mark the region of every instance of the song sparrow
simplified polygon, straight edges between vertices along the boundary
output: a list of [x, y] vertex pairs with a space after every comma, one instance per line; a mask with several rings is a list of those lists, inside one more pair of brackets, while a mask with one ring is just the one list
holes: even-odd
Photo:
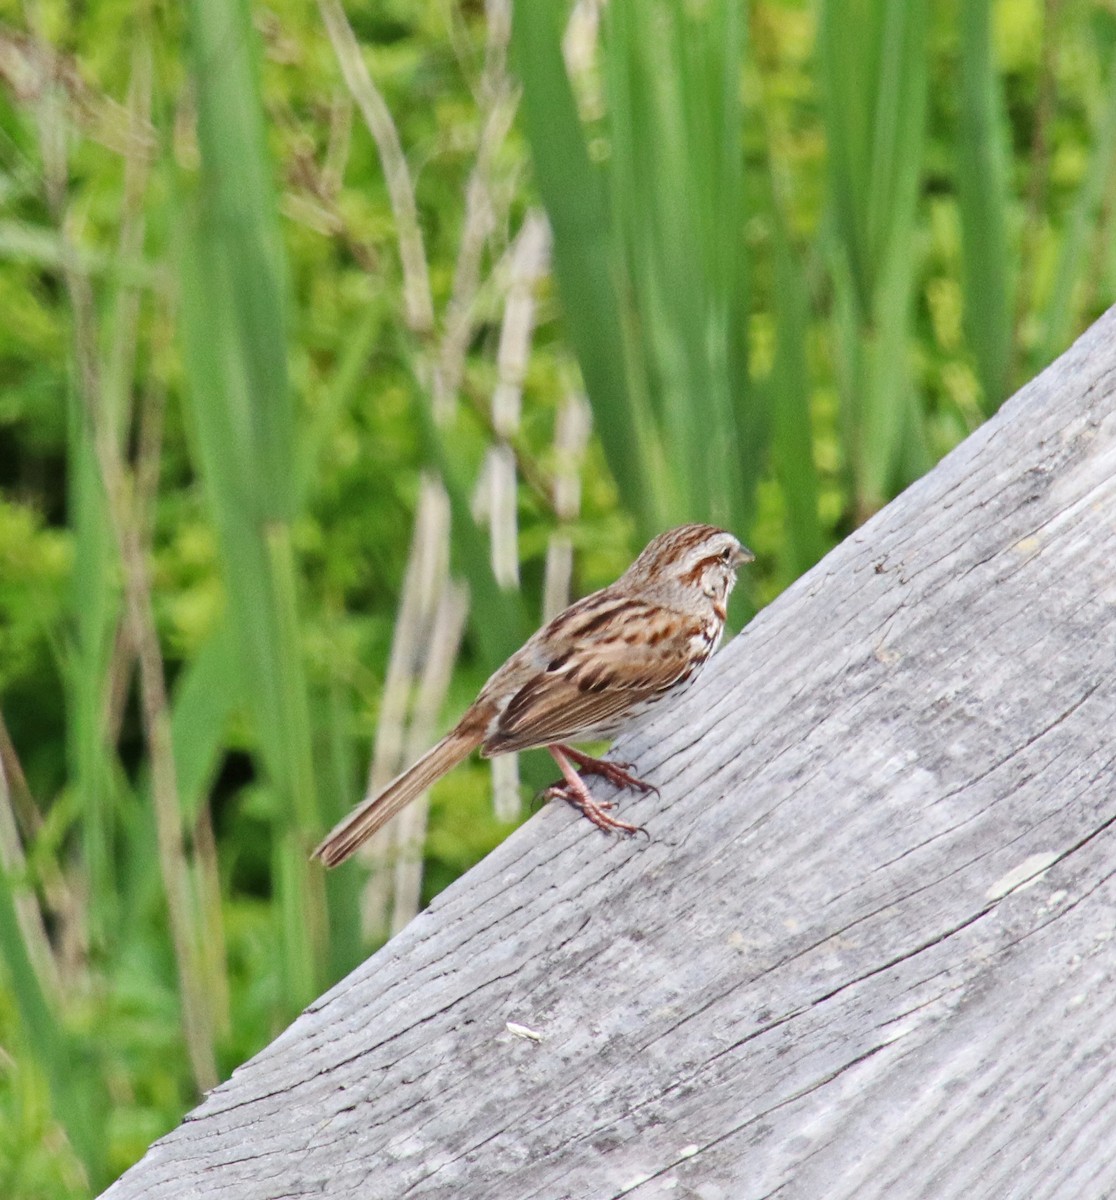
[[638, 827], [608, 815], [613, 803], [593, 800], [574, 765], [619, 785], [650, 791], [652, 786], [629, 773], [630, 766], [590, 757], [567, 743], [610, 738], [633, 727], [662, 700], [686, 690], [716, 647], [723, 633], [727, 602], [739, 566], [755, 558], [732, 534], [707, 525], [691, 523], [656, 536], [617, 582], [571, 605], [537, 632], [493, 674], [454, 729], [402, 774], [366, 800], [334, 828], [313, 853], [330, 867], [342, 862], [390, 818], [478, 747], [484, 757], [545, 746], [555, 758], [564, 779], [544, 794], [569, 801], [601, 829], [635, 833]]

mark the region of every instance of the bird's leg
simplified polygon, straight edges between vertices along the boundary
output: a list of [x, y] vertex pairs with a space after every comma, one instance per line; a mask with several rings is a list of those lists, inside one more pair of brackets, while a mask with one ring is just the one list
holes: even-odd
[[[610, 816], [607, 810], [612, 807], [611, 803], [594, 801], [589, 793], [583, 780], [574, 768], [567, 755], [571, 754], [570, 748], [562, 745], [551, 745], [547, 747], [561, 770], [565, 783], [553, 785], [544, 792], [545, 796], [563, 799], [570, 803], [599, 828], [606, 831], [611, 830], [633, 834], [642, 831], [639, 827]], [[571, 752], [579, 758], [589, 757]]]
[[618, 787], [623, 786], [634, 788], [644, 793], [653, 792], [658, 796], [660, 789], [629, 773], [633, 764], [627, 763], [619, 763], [593, 757], [578, 750], [567, 744], [559, 744], [558, 748], [575, 763], [582, 768], [582, 772], [601, 776]]

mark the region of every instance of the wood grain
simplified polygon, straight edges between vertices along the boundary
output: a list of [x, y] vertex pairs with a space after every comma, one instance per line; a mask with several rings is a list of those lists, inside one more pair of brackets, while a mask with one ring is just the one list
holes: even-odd
[[241, 1069], [105, 1194], [114, 1199], [307, 1197], [607, 1198], [916, 1197], [1097, 1197], [1116, 1195], [1116, 588], [1116, 309], [966, 442], [765, 610], [716, 659], [684, 700], [616, 754], [661, 788], [661, 797], [622, 797], [621, 816], [646, 826], [651, 840], [602, 836], [564, 807], [547, 807]]

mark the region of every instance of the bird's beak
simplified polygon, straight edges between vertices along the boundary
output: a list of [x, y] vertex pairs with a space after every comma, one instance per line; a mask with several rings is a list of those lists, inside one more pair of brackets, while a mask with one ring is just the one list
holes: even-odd
[[755, 554], [743, 544], [739, 544], [737, 550], [733, 566], [736, 567], [755, 561]]

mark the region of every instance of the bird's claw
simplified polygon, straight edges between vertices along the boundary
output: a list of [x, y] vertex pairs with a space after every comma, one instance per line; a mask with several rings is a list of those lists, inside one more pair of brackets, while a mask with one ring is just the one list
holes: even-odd
[[613, 801], [596, 801], [586, 792], [582, 795], [569, 785], [562, 783], [557, 783], [544, 790], [543, 796], [548, 799], [561, 799], [572, 805], [598, 828], [606, 832], [621, 832], [629, 834], [643, 833], [650, 840], [646, 830], [642, 827], [621, 820], [610, 815], [610, 811], [616, 807]]

